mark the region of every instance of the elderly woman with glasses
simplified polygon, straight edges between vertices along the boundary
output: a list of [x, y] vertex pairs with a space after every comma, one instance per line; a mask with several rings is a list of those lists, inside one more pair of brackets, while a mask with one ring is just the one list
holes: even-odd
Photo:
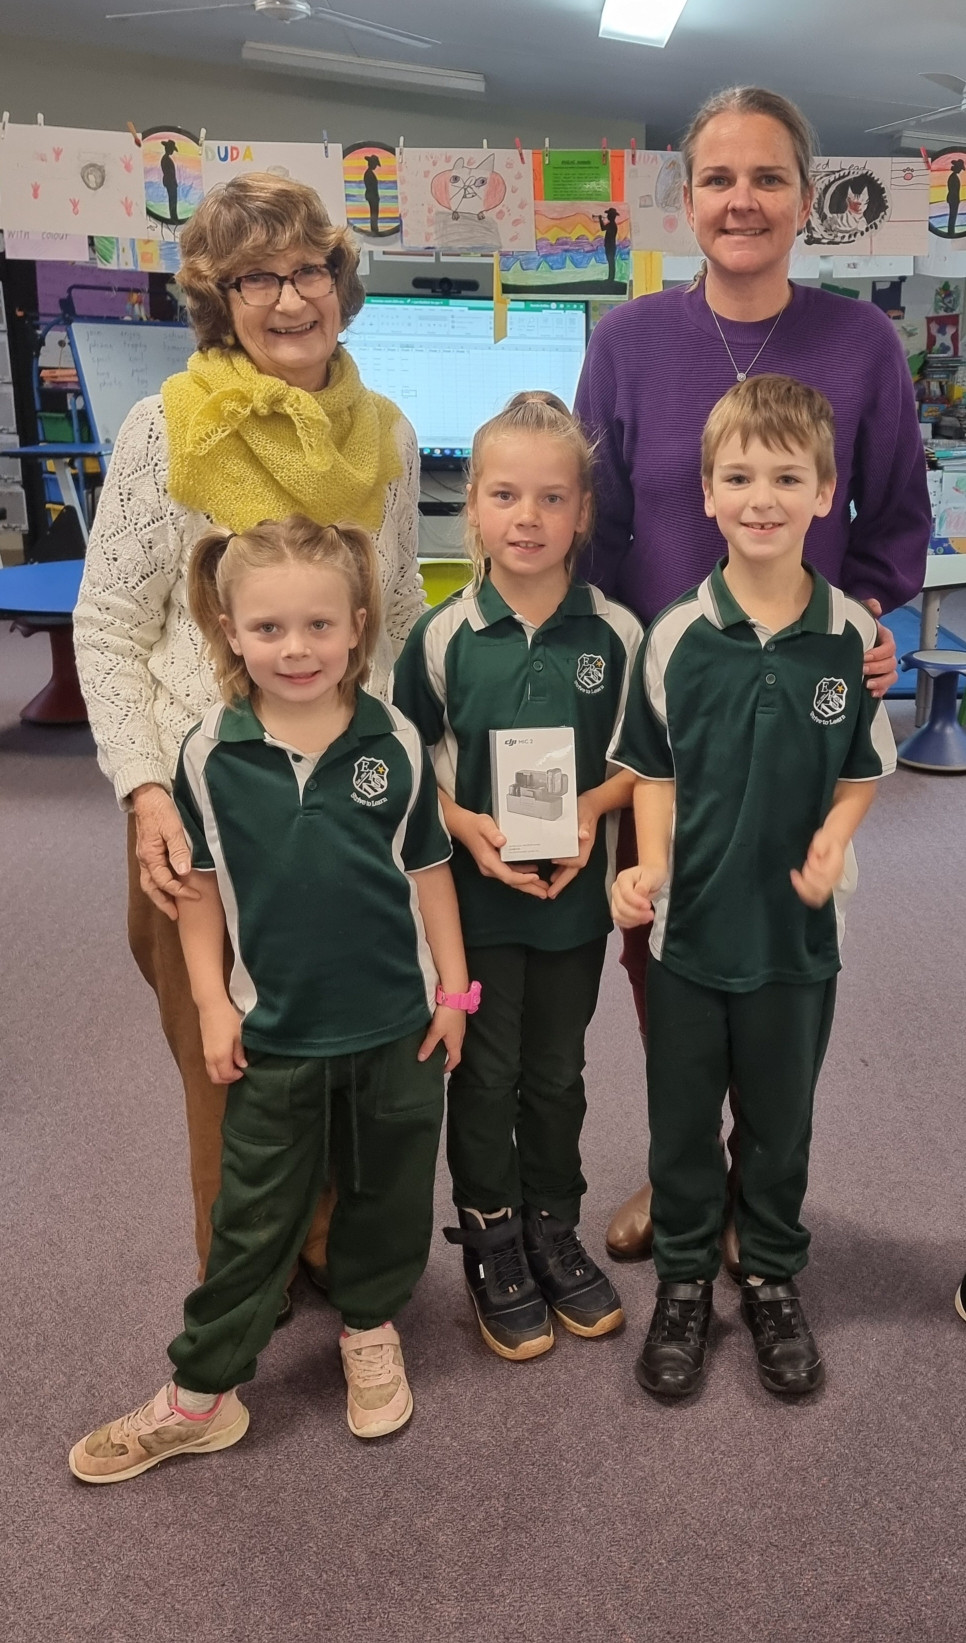
[[[218, 694], [186, 601], [186, 571], [194, 543], [213, 523], [240, 532], [264, 519], [300, 514], [324, 524], [349, 520], [371, 531], [380, 570], [384, 615], [368, 689], [383, 695], [394, 659], [424, 603], [417, 565], [418, 453], [414, 431], [395, 405], [365, 388], [339, 336], [364, 304], [357, 251], [346, 230], [332, 225], [315, 191], [290, 179], [252, 173], [208, 194], [181, 236], [182, 268], [179, 278], [199, 347], [184, 371], [166, 380], [159, 395], [137, 403], [119, 432], [93, 529], [74, 624], [79, 671], [100, 763], [129, 819], [129, 937], [136, 962], [158, 997], [163, 1028], [184, 1082], [198, 1258], [203, 1275], [210, 1237], [210, 1212], [219, 1189], [224, 1088], [209, 1082], [177, 929], [178, 905], [191, 856], [170, 791], [180, 744]], [[327, 1215], [322, 1205], [302, 1255], [311, 1274], [321, 1277]]]

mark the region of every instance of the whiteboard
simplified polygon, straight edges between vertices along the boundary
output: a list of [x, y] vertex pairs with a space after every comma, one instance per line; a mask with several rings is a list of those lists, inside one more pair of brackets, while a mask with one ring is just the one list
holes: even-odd
[[94, 441], [113, 445], [122, 422], [135, 403], [145, 397], [157, 394], [168, 376], [184, 370], [187, 360], [197, 347], [193, 332], [185, 326], [158, 322], [76, 321], [69, 326], [68, 332]]

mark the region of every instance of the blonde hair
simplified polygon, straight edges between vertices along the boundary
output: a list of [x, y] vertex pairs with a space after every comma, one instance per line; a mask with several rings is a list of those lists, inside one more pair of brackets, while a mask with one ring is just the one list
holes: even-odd
[[354, 700], [357, 683], [367, 676], [381, 620], [380, 588], [376, 560], [369, 534], [355, 525], [323, 526], [302, 515], [292, 515], [281, 521], [266, 520], [239, 534], [216, 529], [204, 535], [195, 546], [188, 569], [187, 586], [190, 611], [207, 644], [222, 697], [229, 704], [250, 696], [253, 687], [243, 659], [233, 651], [220, 619], [222, 615], [232, 616], [232, 593], [247, 572], [292, 563], [322, 566], [338, 572], [345, 580], [351, 612], [366, 610], [358, 645], [350, 652], [347, 670], [338, 687], [343, 700]]
[[[549, 391], [532, 390], [516, 394], [499, 413], [479, 428], [474, 436], [467, 473], [468, 497], [472, 499], [480, 481], [486, 450], [495, 440], [519, 434], [543, 434], [556, 438], [572, 452], [577, 466], [578, 485], [582, 495], [590, 499], [586, 526], [577, 533], [565, 561], [566, 574], [572, 577], [578, 556], [590, 538], [593, 522], [593, 448], [583, 431], [578, 420], [559, 397]], [[485, 549], [478, 528], [471, 521], [467, 510], [464, 514], [465, 543], [474, 568], [473, 588], [480, 588], [486, 572]]]
[[776, 374], [762, 374], [736, 384], [714, 405], [705, 425], [701, 446], [701, 475], [704, 482], [710, 484], [715, 460], [722, 443], [737, 435], [743, 451], [754, 438], [771, 450], [805, 449], [813, 456], [819, 484], [823, 486], [835, 481], [834, 416], [829, 400], [820, 392], [790, 377]]
[[718, 116], [727, 113], [761, 115], [771, 118], [784, 127], [792, 141], [803, 194], [810, 190], [812, 157], [816, 142], [815, 135], [807, 118], [795, 104], [780, 94], [761, 87], [735, 86], [717, 92], [707, 99], [694, 115], [681, 143], [681, 149], [689, 186], [692, 178], [697, 141], [706, 126]]
[[261, 258], [303, 250], [316, 254], [332, 270], [343, 329], [364, 305], [365, 292], [358, 274], [359, 250], [348, 228], [333, 225], [317, 192], [301, 182], [265, 173], [250, 173], [233, 178], [208, 192], [179, 236], [181, 268], [177, 277], [200, 350], [236, 345], [226, 285], [255, 266]]

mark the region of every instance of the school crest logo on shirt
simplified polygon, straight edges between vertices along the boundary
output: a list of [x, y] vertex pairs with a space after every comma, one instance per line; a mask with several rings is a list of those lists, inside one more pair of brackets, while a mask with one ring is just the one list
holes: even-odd
[[578, 658], [576, 673], [576, 685], [585, 694], [596, 694], [603, 688], [605, 669], [605, 659], [600, 655], [585, 653]]
[[840, 722], [844, 715], [848, 687], [843, 679], [830, 677], [821, 679], [817, 684], [813, 700], [811, 717], [820, 723], [827, 724]]
[[388, 786], [389, 769], [384, 760], [369, 756], [362, 756], [355, 762], [353, 777], [353, 800], [370, 807], [384, 803]]

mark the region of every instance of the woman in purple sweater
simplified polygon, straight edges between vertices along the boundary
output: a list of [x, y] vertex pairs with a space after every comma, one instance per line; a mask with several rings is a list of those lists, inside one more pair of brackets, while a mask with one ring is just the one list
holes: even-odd
[[[790, 255], [811, 207], [811, 133], [802, 112], [778, 94], [757, 88], [735, 88], [712, 97], [696, 115], [681, 147], [687, 172], [686, 209], [706, 266], [694, 284], [635, 300], [606, 314], [591, 337], [574, 407], [585, 427], [598, 440], [595, 473], [598, 523], [582, 569], [588, 578], [649, 622], [662, 608], [706, 577], [720, 556], [720, 534], [704, 512], [700, 473], [700, 435], [711, 407], [732, 384], [759, 370], [787, 374], [823, 391], [835, 410], [838, 482], [832, 512], [809, 529], [808, 558], [825, 577], [880, 615], [912, 598], [922, 587], [931, 522], [925, 466], [910, 372], [891, 321], [872, 305], [789, 283]], [[610, 1252], [624, 1257], [645, 1254], [650, 1243], [649, 1186], [645, 1185], [618, 1210], [607, 1232]], [[878, 646], [866, 655], [867, 686], [879, 696], [896, 678], [894, 640], [880, 625]], [[627, 934], [622, 962], [629, 972], [643, 1032], [647, 928]]]

